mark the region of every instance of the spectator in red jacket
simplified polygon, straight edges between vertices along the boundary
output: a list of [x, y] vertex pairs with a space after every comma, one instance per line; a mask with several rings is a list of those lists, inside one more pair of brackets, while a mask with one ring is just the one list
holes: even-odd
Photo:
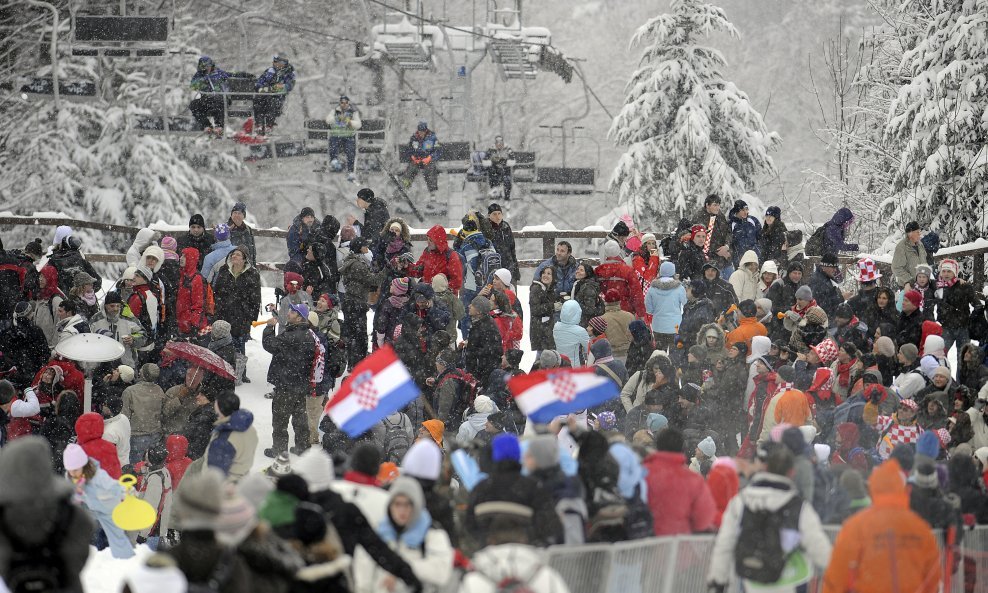
[[181, 270], [176, 303], [177, 322], [180, 333], [184, 335], [197, 335], [208, 323], [203, 307], [204, 297], [204, 279], [198, 271], [199, 259], [199, 250], [190, 247], [182, 250], [180, 261]]
[[107, 472], [112, 478], [117, 479], [121, 477], [122, 471], [116, 447], [114, 444], [102, 438], [104, 431], [104, 420], [102, 416], [94, 412], [89, 412], [81, 415], [76, 421], [75, 427], [78, 443], [90, 458], [96, 459], [99, 463], [101, 468]]
[[658, 433], [655, 440], [656, 451], [645, 458], [643, 464], [647, 471], [648, 503], [654, 518], [654, 534], [659, 536], [700, 533], [714, 530], [717, 511], [714, 500], [706, 483], [701, 475], [687, 469], [683, 435], [677, 429], [665, 428]]
[[420, 278], [429, 284], [434, 276], [441, 273], [446, 275], [450, 292], [457, 293], [462, 286], [462, 265], [458, 254], [449, 247], [446, 230], [440, 225], [434, 225], [427, 233], [428, 245], [417, 262], [410, 270], [411, 275]]
[[171, 434], [166, 439], [166, 447], [167, 453], [166, 462], [166, 466], [171, 476], [172, 482], [172, 490], [176, 491], [186, 471], [193, 461], [187, 456], [188, 446], [188, 441], [185, 436], [177, 434]]
[[604, 260], [594, 271], [600, 283], [600, 293], [607, 294], [610, 289], [617, 290], [621, 297], [621, 309], [633, 313], [637, 318], [644, 319], [646, 314], [644, 303], [644, 297], [640, 283], [633, 269], [622, 258], [622, 251], [620, 245], [613, 241], [606, 241], [603, 247]]
[[732, 457], [720, 457], [714, 461], [707, 477], [707, 484], [716, 505], [716, 512], [714, 521], [716, 528], [720, 527], [723, 514], [729, 502], [739, 492], [739, 479], [736, 465]]

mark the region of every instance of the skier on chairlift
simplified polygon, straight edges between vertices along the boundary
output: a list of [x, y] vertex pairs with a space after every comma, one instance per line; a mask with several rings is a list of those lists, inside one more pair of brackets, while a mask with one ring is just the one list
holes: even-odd
[[515, 156], [512, 148], [505, 144], [502, 136], [498, 135], [494, 139], [494, 146], [487, 149], [485, 162], [490, 190], [490, 194], [495, 197], [499, 192], [498, 187], [503, 186], [504, 200], [510, 200], [513, 183], [512, 174], [512, 168], [515, 163]]
[[419, 121], [417, 130], [411, 137], [409, 142], [410, 152], [408, 165], [402, 175], [401, 181], [404, 188], [408, 189], [421, 169], [431, 198], [434, 198], [438, 188], [438, 172], [436, 162], [440, 155], [440, 145], [434, 132], [429, 129], [427, 122]]
[[295, 69], [284, 56], [277, 55], [273, 57], [272, 66], [265, 71], [256, 81], [255, 88], [258, 95], [254, 97], [253, 105], [257, 134], [262, 136], [271, 134], [275, 126], [277, 118], [281, 115], [285, 100], [294, 87], [296, 79]]
[[330, 125], [329, 136], [329, 151], [330, 169], [335, 172], [342, 171], [343, 166], [339, 159], [340, 151], [346, 156], [347, 177], [348, 181], [356, 181], [354, 170], [356, 155], [356, 131], [360, 129], [362, 124], [358, 110], [352, 106], [348, 97], [344, 94], [340, 99], [338, 105], [325, 121]]
[[189, 108], [196, 121], [207, 136], [214, 135], [221, 138], [224, 133], [225, 116], [224, 103], [225, 98], [223, 94], [228, 90], [226, 82], [230, 75], [225, 71], [217, 67], [211, 58], [207, 56], [201, 56], [198, 61], [196, 72], [191, 81], [190, 87], [197, 92], [196, 98], [189, 104]]

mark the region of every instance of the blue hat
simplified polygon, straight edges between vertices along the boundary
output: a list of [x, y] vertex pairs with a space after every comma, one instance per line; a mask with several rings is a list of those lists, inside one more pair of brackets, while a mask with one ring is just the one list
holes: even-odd
[[924, 455], [935, 460], [938, 457], [941, 446], [936, 431], [929, 430], [922, 433], [917, 442], [916, 447], [916, 453], [919, 455]]
[[671, 278], [675, 275], [676, 271], [676, 267], [674, 263], [670, 261], [665, 261], [660, 265], [659, 272], [659, 278]]
[[492, 441], [492, 458], [493, 462], [508, 461], [520, 462], [521, 456], [520, 444], [516, 435], [509, 433], [501, 433], [494, 437]]
[[652, 432], [656, 433], [667, 427], [669, 423], [667, 418], [663, 414], [655, 413], [649, 413], [646, 421], [648, 429]]
[[246, 204], [243, 202], [236, 202], [231, 212], [239, 211], [243, 213], [244, 214], [246, 214], [246, 209], [247, 211]]
[[229, 239], [230, 235], [230, 231], [229, 226], [225, 223], [219, 223], [214, 229], [214, 236], [217, 241], [221, 241]]
[[304, 319], [308, 320], [309, 310], [307, 305], [303, 303], [297, 304], [291, 304], [290, 308], [297, 313]]
[[428, 130], [428, 125], [426, 121], [420, 121], [417, 126], [417, 130], [422, 131]]

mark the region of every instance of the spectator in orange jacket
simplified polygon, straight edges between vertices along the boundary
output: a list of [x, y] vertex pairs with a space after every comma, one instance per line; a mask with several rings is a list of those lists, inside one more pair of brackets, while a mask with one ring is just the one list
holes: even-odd
[[754, 336], [768, 336], [768, 329], [757, 319], [757, 307], [753, 300], [744, 300], [738, 306], [740, 315], [738, 327], [728, 333], [726, 337], [726, 346], [730, 349], [735, 343], [744, 342], [749, 352], [751, 351], [751, 343]]
[[847, 520], [838, 535], [824, 579], [823, 593], [935, 593], [940, 589], [941, 561], [936, 540], [929, 525], [918, 515], [909, 509], [909, 497], [906, 490], [906, 479], [897, 460], [890, 460], [877, 467], [868, 480], [873, 503], [871, 507], [860, 511]]

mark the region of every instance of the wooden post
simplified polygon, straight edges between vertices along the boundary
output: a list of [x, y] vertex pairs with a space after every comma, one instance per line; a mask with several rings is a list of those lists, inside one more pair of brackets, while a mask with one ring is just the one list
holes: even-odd
[[985, 258], [984, 253], [976, 253], [973, 257], [973, 283], [974, 281], [976, 291], [981, 292], [981, 288], [983, 287], [985, 279]]
[[543, 259], [547, 259], [554, 256], [555, 242], [555, 237], [543, 237], [542, 242], [542, 251]]

